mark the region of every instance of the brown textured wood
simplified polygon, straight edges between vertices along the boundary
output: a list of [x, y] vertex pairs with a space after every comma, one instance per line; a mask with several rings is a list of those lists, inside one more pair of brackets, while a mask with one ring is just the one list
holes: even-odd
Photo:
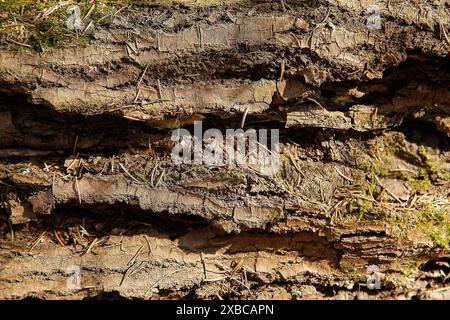
[[[0, 46], [0, 298], [79, 299], [113, 293], [116, 298], [285, 299], [448, 298], [450, 222], [449, 181], [450, 158], [448, 138], [450, 109], [448, 48], [438, 21], [448, 29], [448, 13], [444, 1], [422, 3], [395, 1], [381, 2], [383, 29], [369, 31], [366, 26], [366, 2], [343, 0], [331, 1], [263, 1], [246, 2], [184, 1], [184, 6], [167, 2], [120, 11], [108, 25], [95, 24], [91, 44], [47, 49], [41, 54], [24, 47], [18, 51], [7, 42]], [[251, 168], [237, 166], [175, 165], [170, 158], [172, 128], [191, 126], [196, 121], [203, 121], [205, 128], [273, 128], [280, 129], [281, 166], [275, 176], [267, 176]], [[368, 266], [377, 266], [381, 273], [381, 290], [367, 289]], [[75, 290], [66, 284], [73, 266], [81, 269], [81, 287]]]

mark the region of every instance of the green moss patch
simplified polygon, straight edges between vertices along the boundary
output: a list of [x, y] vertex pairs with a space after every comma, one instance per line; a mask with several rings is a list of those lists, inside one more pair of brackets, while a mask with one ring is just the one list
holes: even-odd
[[[4, 0], [0, 0], [0, 43], [9, 49], [26, 50], [30, 50], [42, 52], [49, 48], [57, 47], [55, 48], [74, 46], [84, 46], [90, 43], [94, 29], [93, 27], [87, 28], [90, 24], [98, 26], [109, 23], [112, 15], [116, 10], [114, 6], [108, 1], [103, 2], [99, 1], [92, 2], [87, 0], [79, 1], [64, 1], [60, 2], [56, 1]], [[67, 11], [72, 5], [76, 5], [80, 10], [81, 26], [81, 30], [70, 30], [67, 26], [67, 22], [74, 14]]]

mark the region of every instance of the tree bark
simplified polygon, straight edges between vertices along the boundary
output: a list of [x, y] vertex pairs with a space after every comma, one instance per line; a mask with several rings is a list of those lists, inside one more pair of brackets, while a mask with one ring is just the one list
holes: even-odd
[[[195, 299], [322, 299], [448, 298], [450, 223], [450, 121], [448, 6], [444, 1], [408, 2], [380, 1], [381, 29], [368, 29], [369, 3], [347, 0], [293, 1], [250, 1], [246, 2], [178, 1], [115, 7], [105, 24], [92, 17], [90, 44], [51, 48], [17, 50], [9, 37], [0, 47], [0, 285], [0, 298], [80, 299], [84, 298]], [[170, 157], [175, 143], [171, 138], [173, 128], [190, 128], [200, 120], [207, 129], [279, 129], [279, 169], [271, 176], [258, 167], [243, 165], [176, 164]]]

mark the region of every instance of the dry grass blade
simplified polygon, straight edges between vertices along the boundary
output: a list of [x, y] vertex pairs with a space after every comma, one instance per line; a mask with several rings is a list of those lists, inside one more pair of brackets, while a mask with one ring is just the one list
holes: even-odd
[[138, 183], [142, 183], [140, 181], [135, 178], [135, 177], [131, 175], [127, 169], [119, 162], [119, 165], [124, 172], [134, 181]]
[[2, 181], [0, 181], [0, 185], [2, 185], [6, 186], [10, 188], [13, 188], [13, 186]]
[[79, 231], [80, 229], [80, 233], [85, 236], [89, 236], [87, 237], [91, 236], [89, 233], [83, 226], [79, 225], [78, 228]]
[[[79, 163], [78, 159], [79, 155], [78, 153], [77, 153], [69, 165], [66, 170], [67, 170], [67, 173], [71, 168], [72, 170], [72, 166], [77, 162]], [[76, 138], [76, 142], [77, 142], [78, 138]], [[76, 145], [76, 144], [74, 146], [74, 150]]]
[[135, 262], [130, 266], [128, 267], [123, 275], [121, 280], [119, 284], [119, 286], [123, 286], [122, 285], [125, 280], [133, 271], [133, 267], [135, 266], [136, 262]]
[[17, 45], [29, 48], [32, 48], [32, 46], [28, 44], [21, 42], [15, 40], [10, 38], [7, 38], [6, 40], [7, 42], [11, 42]]
[[344, 175], [339, 169], [335, 167], [335, 170], [341, 177], [350, 182], [354, 182], [354, 180]]
[[147, 293], [160, 282], [165, 279], [183, 270], [184, 270], [184, 268], [180, 268], [175, 270], [174, 271], [167, 274], [160, 278], [151, 285], [147, 290], [145, 294], [145, 295], [149, 294]]
[[144, 240], [145, 238], [148, 248], [148, 255], [150, 256], [153, 250], [152, 249], [152, 245], [151, 247], [150, 241], [147, 236], [148, 235], [144, 235]]
[[292, 153], [290, 151], [289, 153], [289, 157], [291, 161], [295, 168], [302, 177], [305, 177], [304, 173], [302, 171], [298, 165], [296, 160], [293, 157]]
[[61, 234], [59, 230], [54, 230], [53, 233], [59, 244], [62, 244], [60, 245], [65, 246], [65, 244], [62, 238]]
[[95, 2], [88, 11], [83, 18], [84, 21], [86, 21], [90, 16], [94, 10], [96, 6]]
[[93, 21], [90, 21], [89, 23], [82, 32], [82, 33], [86, 33], [93, 25]]
[[249, 107], [247, 107], [244, 112], [242, 118], [240, 125], [240, 128], [244, 128], [245, 122], [247, 116], [249, 111]]
[[282, 59], [280, 69], [280, 76], [279, 80], [280, 82], [284, 81], [285, 67], [286, 60], [284, 59]]
[[16, 74], [9, 70], [6, 71], [6, 72], [18, 81], [21, 82], [22, 82], [22, 79], [17, 75]]
[[147, 64], [140, 77], [136, 86], [139, 88], [144, 78], [149, 67], [149, 64]]
[[440, 32], [442, 36], [443, 36], [445, 40], [447, 45], [450, 45], [450, 39], [449, 39], [445, 30], [446, 27], [444, 25], [440, 20], [439, 22]]
[[88, 247], [82, 254], [83, 255], [85, 255], [89, 253], [94, 247], [98, 242], [98, 240], [99, 239], [95, 238]]
[[136, 261], [137, 258], [140, 254], [144, 246], [145, 245], [141, 245], [141, 246], [137, 251], [133, 257], [131, 258], [127, 264], [127, 266], [129, 266], [133, 265]]
[[44, 231], [31, 245], [28, 252], [31, 253], [32, 251], [36, 246], [43, 238], [46, 233], [46, 231]]
[[156, 182], [154, 187], [156, 187], [154, 188], [158, 187], [163, 178], [165, 173], [165, 169], [163, 169], [162, 173], [161, 173]]
[[15, 240], [15, 235], [13, 227], [10, 219], [8, 219], [8, 225], [10, 229], [11, 239], [12, 242], [16, 241]]
[[152, 169], [150, 176], [150, 183], [153, 188], [155, 185], [155, 174], [159, 164], [157, 160], [155, 164], [155, 165]]
[[228, 279], [228, 276], [222, 276], [224, 277], [220, 277], [211, 279], [206, 279], [206, 278], [202, 281], [209, 282], [215, 282]]
[[318, 106], [323, 110], [327, 111], [326, 108], [323, 107], [322, 104], [321, 104], [316, 100], [312, 98], [308, 97], [305, 99], [314, 103], [314, 104]]
[[35, 21], [40, 20], [44, 20], [58, 10], [64, 7], [75, 3], [74, 1], [70, 0], [68, 1], [61, 1], [56, 5], [47, 9], [40, 15], [36, 16], [37, 17], [33, 20]]
[[403, 201], [402, 201], [394, 194], [382, 184], [379, 178], [375, 175], [374, 176], [376, 181], [379, 185], [382, 188], [393, 198], [400, 203], [403, 203]]
[[78, 178], [76, 176], [75, 179], [75, 187], [77, 194], [79, 204], [83, 203], [82, 202], [81, 194], [80, 189], [78, 182]]
[[[139, 270], [141, 266], [147, 263], [149, 261], [141, 261], [139, 264], [135, 259], [132, 264], [128, 266], [127, 270], [125, 272], [122, 277], [121, 282], [120, 280], [119, 286], [121, 286], [126, 279], [133, 274], [138, 270]], [[141, 249], [143, 247], [142, 245]]]
[[129, 120], [141, 122], [145, 122], [144, 120], [129, 116], [123, 116], [123, 118], [129, 119]]

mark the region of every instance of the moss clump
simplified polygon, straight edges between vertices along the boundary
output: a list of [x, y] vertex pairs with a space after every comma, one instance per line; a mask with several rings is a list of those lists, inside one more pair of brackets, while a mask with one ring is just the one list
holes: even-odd
[[289, 175], [288, 171], [293, 168], [289, 168], [292, 166], [293, 167], [291, 160], [284, 154], [280, 154], [279, 157], [280, 165], [278, 170], [276, 174], [276, 176], [282, 180], [287, 179]]
[[432, 186], [432, 184], [428, 177], [429, 176], [421, 176], [417, 178], [415, 178], [409, 175], [404, 175], [404, 180], [406, 180], [410, 188], [416, 192], [421, 193], [425, 191], [430, 190]]
[[231, 168], [226, 171], [221, 173], [220, 173], [214, 177], [217, 181], [221, 181], [233, 179], [241, 179], [246, 177], [246, 174], [236, 169], [232, 168]]
[[341, 258], [339, 262], [339, 266], [341, 270], [342, 271], [347, 273], [352, 272], [355, 270], [354, 266], [351, 262], [346, 260], [347, 259]]
[[0, 0], [0, 10], [3, 11], [10, 9], [17, 9], [26, 4], [30, 2], [29, 0]]
[[423, 162], [422, 170], [421, 174], [435, 175], [438, 179], [446, 181], [450, 180], [450, 170], [447, 170], [441, 167], [445, 164], [445, 160], [435, 161], [433, 157], [431, 149], [424, 146], [420, 146], [418, 150], [419, 156], [422, 158]]
[[[404, 140], [397, 137], [387, 146], [383, 152], [378, 152], [372, 159], [362, 163], [359, 168], [373, 175], [374, 174], [380, 177], [386, 177], [399, 179], [407, 182], [411, 189], [419, 193], [430, 190], [434, 181], [439, 180], [450, 181], [450, 170], [444, 168], [445, 160], [436, 161], [431, 148], [421, 145], [416, 152], [411, 151]], [[393, 155], [415, 166], [416, 174], [413, 174], [395, 170], [389, 170], [389, 164]]]
[[152, 187], [152, 184], [150, 180], [143, 174], [140, 173], [136, 173], [134, 174], [137, 179], [142, 182]]
[[397, 239], [401, 239], [405, 240], [409, 238], [410, 232], [414, 225], [414, 221], [409, 217], [411, 216], [402, 212], [396, 212], [395, 214], [391, 214], [387, 216], [384, 220], [386, 224], [386, 229], [388, 234]]
[[434, 232], [430, 235], [434, 243], [441, 247], [446, 247], [450, 242], [450, 225], [449, 227], [448, 225], [447, 230], [442, 230], [436, 231]]
[[436, 245], [443, 247], [447, 246], [450, 242], [450, 207], [446, 207], [448, 208], [438, 209], [413, 210], [413, 215], [417, 216], [417, 223], [415, 229], [431, 238]]
[[353, 218], [356, 217], [358, 221], [362, 219], [366, 214], [370, 213], [374, 213], [374, 211], [376, 211], [374, 207], [374, 202], [368, 200], [362, 199], [350, 199], [347, 203], [347, 210], [349, 215], [346, 216], [348, 222], [354, 220]]
[[385, 177], [390, 176], [390, 174], [389, 170], [387, 170], [390, 155], [388, 154], [377, 154], [373, 159], [364, 161], [360, 164], [359, 169], [360, 169], [366, 172], [369, 172], [378, 176]]
[[269, 186], [269, 183], [264, 179], [258, 179], [257, 183], [251, 185], [251, 189], [250, 192], [253, 193], [260, 193], [265, 191], [268, 190]]
[[83, 23], [82, 30], [78, 31], [68, 30], [66, 23], [71, 14], [67, 12], [69, 5], [61, 5], [58, 1], [40, 0], [36, 1], [24, 0], [0, 0], [0, 35], [3, 40], [3, 44], [7, 45], [11, 49], [23, 49], [30, 48], [39, 52], [45, 51], [46, 48], [75, 46], [84, 46], [90, 43], [94, 27], [87, 30], [83, 30], [91, 21], [97, 27], [102, 24], [109, 23], [108, 18], [115, 11], [114, 7], [110, 5], [110, 1], [96, 1], [94, 4], [92, 1], [84, 0], [72, 3], [80, 8], [80, 18], [83, 19], [89, 11], [89, 17], [81, 22]]
[[[70, 39], [69, 34], [65, 28], [61, 26], [57, 19], [50, 19], [50, 20], [39, 22], [35, 24], [35, 28], [33, 33], [29, 36], [28, 42], [33, 48], [35, 51], [42, 52], [47, 48], [52, 47], [58, 47]], [[84, 40], [84, 36], [82, 39], [78, 38], [80, 40]]]
[[401, 209], [394, 213], [389, 214], [385, 219], [386, 226], [389, 234], [398, 239], [408, 239], [412, 234], [424, 236], [432, 241], [436, 246], [445, 247], [450, 244], [450, 204], [441, 199], [431, 199], [429, 203], [422, 204], [415, 209], [409, 210], [405, 208]]

